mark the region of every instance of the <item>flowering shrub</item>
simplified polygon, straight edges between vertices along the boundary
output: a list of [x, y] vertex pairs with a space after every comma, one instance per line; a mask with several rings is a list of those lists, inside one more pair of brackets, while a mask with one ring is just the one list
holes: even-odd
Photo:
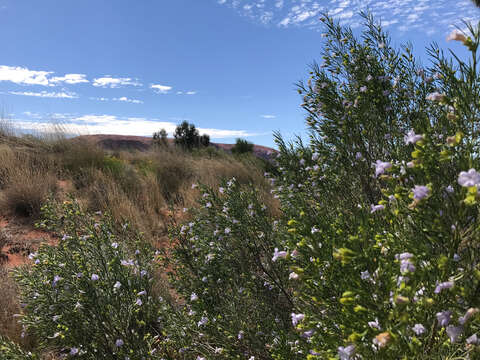
[[172, 233], [175, 245], [173, 250], [171, 279], [176, 290], [186, 301], [184, 312], [190, 319], [184, 332], [191, 340], [181, 351], [202, 358], [228, 358], [269, 359], [275, 351], [282, 353], [284, 358], [294, 359], [295, 355], [291, 353], [288, 343], [291, 332], [292, 292], [288, 285], [288, 271], [276, 261], [281, 255], [275, 247], [282, 233], [280, 224], [272, 218], [254, 190], [242, 189], [234, 179], [215, 190], [200, 186], [199, 208], [192, 212], [193, 221], [175, 228]]
[[21, 289], [21, 300], [25, 307], [22, 321], [26, 331], [35, 335], [43, 347], [60, 349], [64, 354], [85, 359], [132, 359], [153, 358], [161, 339], [160, 305], [153, 287], [154, 255], [150, 247], [126, 224], [119, 229], [110, 218], [99, 213], [95, 217], [83, 213], [76, 202], [68, 201], [60, 206], [51, 202], [43, 208], [45, 220], [40, 223], [41, 227], [54, 231], [62, 237], [57, 247], [44, 246], [36, 253], [29, 255], [33, 262], [32, 266], [18, 269], [15, 275]]
[[470, 65], [460, 60], [456, 69], [437, 48], [432, 47], [433, 65], [431, 69], [421, 69], [415, 63], [408, 47], [400, 53], [390, 47], [388, 39], [372, 19], [367, 17], [367, 28], [359, 42], [349, 29], [342, 28], [328, 18], [324, 19], [327, 28], [323, 67], [314, 66], [308, 84], [300, 84], [312, 140], [310, 146], [287, 147], [278, 136], [278, 143], [282, 151], [279, 161], [280, 176], [272, 180], [288, 222], [287, 236], [281, 249], [287, 253], [284, 266], [290, 268], [290, 277], [295, 285], [294, 301], [299, 313], [291, 313], [293, 325], [304, 340], [299, 346], [312, 359], [400, 359], [479, 358], [480, 331], [480, 244], [477, 231], [480, 223], [477, 204], [479, 177], [477, 110], [479, 77], [476, 70], [479, 32], [470, 27], [471, 35], [463, 39], [473, 55]]

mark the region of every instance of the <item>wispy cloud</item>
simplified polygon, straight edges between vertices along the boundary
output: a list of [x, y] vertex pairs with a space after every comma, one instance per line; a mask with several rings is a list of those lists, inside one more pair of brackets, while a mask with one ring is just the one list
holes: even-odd
[[265, 115], [261, 115], [262, 118], [268, 119], [272, 119], [276, 118], [276, 115], [266, 114]]
[[138, 104], [143, 104], [143, 101], [136, 99], [131, 99], [124, 96], [119, 98], [114, 98], [111, 100], [115, 101], [131, 103]]
[[50, 79], [50, 82], [55, 84], [58, 83], [74, 84], [83, 83], [89, 83], [89, 80], [86, 79], [86, 75], [84, 74], [66, 74], [65, 76], [61, 77], [54, 77]]
[[128, 78], [119, 78], [113, 77], [109, 75], [106, 75], [106, 76], [98, 78], [93, 79], [93, 86], [107, 88], [105, 87], [114, 88], [118, 88], [124, 86], [130, 85], [131, 86], [139, 86], [143, 85], [136, 79]]
[[197, 91], [177, 91], [177, 93], [175, 94], [180, 95], [193, 95], [197, 94]]
[[17, 67], [2, 65], [0, 65], [0, 81], [7, 81], [22, 85], [31, 85], [54, 86], [61, 83], [70, 84], [87, 83], [89, 82], [84, 74], [66, 74], [63, 76], [51, 76], [55, 73], [51, 71], [30, 70], [30, 69], [23, 67]]
[[[111, 134], [126, 135], [149, 136], [163, 127], [170, 135], [174, 133], [177, 124], [170, 121], [164, 121], [140, 117], [120, 117], [113, 115], [104, 114], [100, 115], [94, 114], [81, 115], [61, 114], [56, 118], [62, 120], [62, 126], [69, 132], [73, 134]], [[250, 132], [245, 130], [206, 128], [199, 127], [198, 129], [201, 134], [208, 134], [213, 139], [220, 139], [257, 136], [263, 134]], [[14, 119], [14, 124], [18, 127], [27, 130], [34, 130], [39, 131], [51, 128], [51, 123], [39, 121], [20, 119]]]
[[49, 92], [45, 91], [37, 92], [25, 92], [11, 91], [8, 93], [14, 95], [29, 96], [33, 97], [50, 98], [56, 98], [73, 99], [78, 98], [78, 94], [71, 92]]
[[327, 12], [335, 18], [352, 27], [356, 27], [362, 22], [358, 14], [362, 11], [370, 11], [378, 19], [382, 21], [384, 27], [390, 28], [401, 32], [416, 31], [421, 31], [429, 35], [436, 33], [444, 33], [455, 24], [460, 24], [462, 19], [468, 18], [470, 20], [478, 21], [480, 17], [471, 0], [458, 0], [452, 7], [452, 0], [366, 0], [239, 0], [219, 0], [218, 3], [230, 7], [242, 15], [264, 24], [274, 24], [280, 27], [302, 26], [317, 29], [323, 28], [318, 18], [322, 12]]
[[150, 88], [155, 90], [158, 93], [163, 94], [167, 94], [171, 89], [172, 91], [172, 87], [170, 86], [158, 84], [152, 84], [151, 83]]

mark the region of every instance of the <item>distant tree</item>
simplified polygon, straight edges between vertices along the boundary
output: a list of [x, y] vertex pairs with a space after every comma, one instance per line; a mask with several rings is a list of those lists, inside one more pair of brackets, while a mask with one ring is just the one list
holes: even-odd
[[167, 134], [166, 130], [162, 128], [160, 131], [154, 133], [153, 136], [153, 141], [154, 145], [161, 146], [167, 146], [168, 144]]
[[200, 138], [200, 144], [201, 146], [208, 147], [210, 144], [210, 136], [207, 134], [203, 134]]
[[199, 133], [194, 124], [190, 124], [186, 121], [184, 121], [179, 125], [177, 127], [174, 136], [175, 140], [175, 144], [181, 146], [185, 149], [191, 150], [191, 149], [200, 147], [201, 146], [208, 146], [210, 142], [210, 137], [206, 134], [200, 136]]
[[478, 8], [479, 6], [480, 8], [480, 0], [472, 0]]
[[232, 153], [236, 154], [240, 154], [253, 152], [253, 150], [254, 144], [251, 143], [246, 140], [238, 138], [236, 141], [236, 143], [232, 149]]

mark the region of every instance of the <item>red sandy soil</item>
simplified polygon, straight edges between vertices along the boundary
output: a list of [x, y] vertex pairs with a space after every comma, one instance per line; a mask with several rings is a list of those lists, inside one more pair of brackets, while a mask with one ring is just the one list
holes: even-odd
[[[40, 245], [45, 244], [54, 245], [58, 244], [58, 240], [50, 233], [37, 229], [32, 225], [21, 221], [12, 216], [4, 216], [0, 216], [0, 235], [7, 239], [2, 249], [0, 247], [0, 265], [11, 268], [25, 264], [29, 262], [28, 255], [36, 251]], [[67, 181], [58, 180], [58, 188], [66, 194], [73, 185]]]
[[36, 251], [41, 244], [47, 243], [54, 246], [57, 242], [56, 238], [51, 234], [34, 228], [30, 225], [26, 225], [19, 222], [12, 218], [2, 217], [0, 220], [0, 231], [7, 237], [6, 245], [0, 250], [0, 254], [3, 254], [7, 256], [6, 261], [3, 265], [9, 268], [15, 267], [27, 263], [29, 254]]

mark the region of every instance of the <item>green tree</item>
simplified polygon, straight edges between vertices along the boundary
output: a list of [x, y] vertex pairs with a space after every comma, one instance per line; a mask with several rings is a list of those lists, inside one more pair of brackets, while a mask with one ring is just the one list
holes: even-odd
[[209, 135], [204, 135], [200, 136], [199, 133], [194, 124], [191, 124], [184, 120], [176, 129], [174, 135], [175, 140], [175, 144], [189, 150], [203, 146], [208, 146], [210, 141]]
[[165, 129], [163, 128], [159, 131], [154, 133], [153, 136], [153, 144], [159, 146], [167, 146], [168, 144], [167, 133]]
[[232, 149], [232, 153], [237, 154], [241, 154], [254, 152], [253, 151], [254, 144], [249, 142], [246, 140], [238, 138], [236, 141], [236, 143]]

